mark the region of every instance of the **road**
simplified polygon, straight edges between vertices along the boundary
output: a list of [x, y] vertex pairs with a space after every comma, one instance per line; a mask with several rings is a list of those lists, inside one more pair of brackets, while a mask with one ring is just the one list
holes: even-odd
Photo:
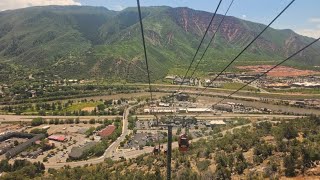
[[[281, 110], [282, 112], [291, 113], [296, 114], [294, 113], [305, 114], [311, 114], [320, 115], [320, 111], [319, 109], [309, 108], [301, 108], [292, 106], [275, 104], [271, 103], [266, 103], [261, 101], [260, 98], [263, 97], [262, 95], [258, 97], [239, 95], [235, 95], [231, 97], [233, 98], [231, 99], [225, 99], [225, 102], [229, 102], [228, 101], [236, 103], [241, 103], [245, 105], [245, 106], [249, 106], [254, 107], [259, 109], [262, 108], [266, 108], [270, 109], [274, 111], [278, 111]], [[230, 94], [228, 94], [222, 93], [209, 92], [201, 94], [204, 96], [209, 96], [211, 103], [220, 101], [222, 98], [220, 97], [225, 97]], [[196, 95], [197, 97], [199, 93], [196, 91], [191, 91], [189, 90], [185, 92], [191, 95]], [[281, 100], [282, 99], [276, 98], [268, 98], [270, 102], [280, 102]], [[221, 96], [219, 97], [212, 97], [214, 96]], [[311, 97], [314, 99], [317, 97]], [[198, 98], [201, 99], [201, 97]], [[253, 94], [255, 93], [250, 93]]]
[[37, 116], [19, 115], [0, 115], [0, 122], [31, 122], [33, 118], [41, 117], [44, 119], [67, 119], [69, 118], [74, 119], [79, 118], [82, 122], [83, 120], [88, 121], [91, 119], [96, 119], [100, 120], [109, 119], [109, 120], [114, 119], [117, 117], [121, 117], [121, 115], [115, 116]]
[[[261, 118], [265, 119], [266, 118], [270, 119], [274, 118], [287, 119], [294, 119], [302, 116], [289, 115], [285, 115], [267, 114], [249, 114], [231, 113], [225, 113], [217, 115], [209, 114], [195, 114], [190, 113], [186, 114], [180, 114], [176, 116], [189, 116], [187, 117], [197, 116], [197, 119], [200, 120], [220, 120], [232, 118]], [[148, 120], [153, 118], [155, 116], [151, 115], [137, 115], [138, 119], [141, 120]]]
[[[117, 117], [122, 117], [120, 116], [35, 116], [15, 115], [0, 115], [0, 122], [31, 122], [33, 118], [41, 117], [45, 119], [66, 119], [70, 118], [74, 119], [78, 118], [82, 121], [88, 121], [91, 119], [96, 119], [100, 120], [109, 119], [109, 120], [114, 119]], [[189, 113], [187, 114], [181, 114], [181, 116], [194, 116], [199, 115], [196, 117], [200, 120], [215, 119], [236, 118], [234, 117], [265, 118], [274, 118], [272, 117], [279, 118], [295, 118], [299, 116], [289, 115], [280, 115], [260, 114], [248, 114], [228, 113], [224, 113], [220, 115], [206, 114], [201, 114], [201, 115]], [[142, 120], [149, 119], [151, 119], [155, 116], [151, 115], [137, 115], [138, 118]]]
[[121, 142], [124, 141], [126, 136], [129, 135], [128, 123], [128, 119], [130, 112], [131, 109], [137, 106], [142, 105], [140, 104], [136, 104], [138, 105], [131, 106], [124, 111], [123, 118], [123, 124], [122, 133], [120, 137], [108, 147], [108, 148], [105, 152], [103, 156], [106, 157], [112, 157], [113, 152], [115, 152], [118, 147], [119, 147]]
[[[271, 93], [262, 88], [258, 86], [256, 81], [255, 81], [253, 82], [249, 85], [249, 86], [253, 87], [259, 90], [261, 94], [262, 93], [266, 93], [264, 94]], [[236, 82], [244, 84], [245, 84], [247, 83], [243, 81], [237, 78], [236, 77], [235, 82]]]
[[[277, 93], [269, 92], [265, 93], [263, 92], [259, 92], [258, 95], [258, 97], [264, 97], [264, 95], [268, 97], [271, 95], [282, 96], [286, 96], [284, 97], [291, 96], [292, 98], [296, 98], [300, 99], [303, 97], [307, 98], [318, 97], [320, 96], [320, 94], [299, 94], [281, 93]], [[210, 88], [194, 86], [182, 86], [185, 88], [189, 90], [207, 89], [206, 91], [209, 92], [219, 92], [230, 93], [235, 91], [237, 89], [231, 90], [233, 89], [214, 88]], [[151, 84], [153, 87], [161, 89], [168, 89], [172, 90], [172, 89], [176, 90], [181, 85], [165, 84]], [[128, 84], [126, 85], [137, 86], [142, 86], [147, 87], [150, 85], [148, 84], [144, 84], [136, 83], [134, 84]], [[252, 93], [254, 92], [242, 90], [237, 94], [246, 93]]]

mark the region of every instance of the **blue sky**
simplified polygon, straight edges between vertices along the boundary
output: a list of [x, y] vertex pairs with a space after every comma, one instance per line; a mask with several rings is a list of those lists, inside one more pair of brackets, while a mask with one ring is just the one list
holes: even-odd
[[[296, 0], [288, 10], [276, 21], [272, 27], [280, 29], [292, 29], [302, 34], [315, 37], [320, 36], [320, 0]], [[229, 15], [252, 21], [268, 24], [291, 0], [235, 0], [235, 1], [230, 11]], [[141, 0], [141, 6], [153, 6], [164, 5], [174, 7], [189, 7], [193, 9], [202, 10], [210, 12], [213, 12], [220, 0]], [[103, 6], [113, 10], [121, 10], [127, 7], [131, 7], [136, 6], [136, 0], [78, 0], [82, 5]], [[218, 12], [222, 15], [231, 1], [232, 0], [222, 0], [222, 6]]]
[[[320, 37], [320, 0], [296, 0], [290, 8], [271, 26], [280, 29], [292, 29], [301, 34], [312, 37]], [[265, 24], [267, 24], [292, 0], [236, 0], [230, 11], [229, 15], [248, 20]], [[136, 7], [136, 0], [0, 0], [0, 11], [34, 6], [57, 5], [79, 5], [102, 6], [114, 10], [121, 10], [127, 7]], [[219, 0], [140, 0], [142, 6], [157, 6], [164, 5], [174, 7], [188, 7], [193, 9], [202, 10], [210, 12], [214, 12]], [[231, 0], [223, 0], [222, 5], [218, 13], [223, 14]]]

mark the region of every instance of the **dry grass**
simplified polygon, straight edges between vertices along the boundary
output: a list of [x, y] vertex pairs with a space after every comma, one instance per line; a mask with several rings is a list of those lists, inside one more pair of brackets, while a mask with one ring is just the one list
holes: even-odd
[[86, 111], [90, 112], [94, 110], [96, 107], [86, 107], [81, 109], [82, 111]]

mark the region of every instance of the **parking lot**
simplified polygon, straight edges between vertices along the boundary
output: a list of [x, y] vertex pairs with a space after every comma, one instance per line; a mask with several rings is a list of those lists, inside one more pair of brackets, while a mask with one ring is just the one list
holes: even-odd
[[4, 159], [5, 158], [4, 153], [6, 153], [6, 151], [18, 145], [19, 144], [26, 142], [28, 139], [21, 138], [17, 138], [13, 137], [13, 138], [8, 139], [2, 142], [0, 142], [0, 159]]
[[[124, 144], [123, 149], [140, 149], [146, 146], [153, 146], [157, 145], [158, 141], [158, 135], [161, 142], [165, 142], [167, 138], [167, 127], [156, 127], [156, 121], [152, 119], [146, 119], [144, 120], [138, 120], [135, 124], [136, 134], [132, 134], [127, 142]], [[228, 124], [230, 125], [234, 122], [236, 123], [236, 121], [230, 121], [226, 122], [225, 124], [219, 125], [214, 124], [215, 120], [203, 120], [185, 119], [183, 120], [175, 120], [173, 123], [173, 127], [172, 132], [173, 130], [174, 139], [172, 140], [177, 140], [180, 134], [188, 132], [188, 135], [192, 137], [189, 138], [197, 138], [207, 136], [212, 132], [215, 127], [223, 127]], [[218, 121], [224, 123], [224, 121], [220, 120]], [[188, 128], [185, 128], [187, 124]]]
[[132, 136], [132, 138], [125, 144], [124, 149], [140, 149], [145, 146], [151, 146], [155, 145], [156, 142], [163, 141], [164, 138], [166, 138], [164, 134], [165, 133], [159, 132], [160, 133], [154, 132], [150, 132], [148, 133], [138, 133]]
[[19, 124], [12, 124], [0, 123], [0, 133], [1, 133], [9, 131], [15, 131], [20, 129], [23, 127]]
[[[157, 121], [154, 119], [146, 118], [144, 119], [140, 119], [134, 123], [136, 123], [135, 125], [136, 129], [155, 129], [156, 124], [157, 126]], [[159, 123], [161, 123], [160, 120]]]
[[[87, 142], [100, 141], [100, 137], [94, 136], [87, 138], [85, 134], [86, 130], [92, 127], [96, 127], [101, 124], [64, 124], [60, 125], [51, 125], [47, 131], [49, 135], [63, 135], [67, 141], [61, 142], [50, 140], [49, 139], [48, 144], [54, 144], [54, 148], [47, 151], [41, 152], [36, 155], [31, 157], [30, 154], [35, 153], [39, 150], [39, 146], [35, 145], [31, 151], [29, 148], [28, 157], [22, 157], [23, 154], [28, 154], [23, 152], [15, 159], [27, 159], [32, 162], [42, 161], [46, 159], [48, 163], [52, 163], [52, 164], [56, 163], [65, 162], [67, 161], [68, 155], [73, 147], [77, 147], [82, 146]], [[33, 129], [38, 128], [42, 128], [48, 125], [43, 125], [28, 129], [27, 130], [29, 133]]]

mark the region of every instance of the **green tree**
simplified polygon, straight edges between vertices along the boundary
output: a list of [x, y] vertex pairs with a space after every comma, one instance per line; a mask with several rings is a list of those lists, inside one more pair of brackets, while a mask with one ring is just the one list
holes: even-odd
[[31, 124], [33, 126], [38, 126], [44, 123], [44, 119], [40, 117], [32, 119]]
[[99, 104], [97, 107], [98, 111], [104, 111], [105, 109], [106, 108], [104, 104]]
[[227, 168], [222, 166], [220, 164], [218, 165], [217, 166], [215, 173], [215, 179], [222, 179], [224, 180], [231, 179], [231, 173]]
[[222, 167], [227, 167], [228, 165], [228, 159], [225, 153], [223, 152], [219, 152], [221, 153], [216, 153], [215, 160], [218, 166], [219, 165]]
[[247, 167], [247, 163], [240, 161], [241, 162], [237, 162], [235, 165], [235, 171], [239, 174], [243, 174], [244, 171]]
[[275, 137], [278, 140], [276, 141], [280, 141], [284, 139], [285, 138], [289, 140], [297, 137], [298, 136], [298, 132], [295, 126], [291, 123], [283, 123], [277, 127], [273, 129], [273, 133]]
[[45, 116], [46, 115], [46, 111], [45, 110], [41, 110], [37, 113], [41, 116]]
[[78, 118], [75, 119], [75, 124], [79, 124], [80, 123], [80, 119]]
[[197, 164], [197, 169], [198, 167], [199, 171], [206, 171], [208, 168], [210, 164], [210, 161], [208, 160], [202, 160], [204, 161], [199, 161]]
[[248, 165], [245, 158], [244, 157], [243, 153], [241, 152], [237, 152], [235, 155], [237, 161], [235, 165], [235, 170], [238, 174], [242, 174], [247, 167]]
[[161, 180], [164, 178], [162, 178], [160, 169], [157, 167], [155, 170], [155, 172], [156, 180]]
[[30, 132], [30, 133], [35, 134], [47, 134], [47, 130], [46, 129], [42, 129], [36, 128], [34, 130], [33, 128]]
[[283, 128], [284, 133], [284, 137], [288, 139], [292, 139], [297, 137], [298, 136], [298, 132], [296, 128], [293, 124], [289, 123], [286, 123]]
[[180, 135], [182, 130], [180, 126], [177, 130], [176, 135]]
[[7, 159], [4, 159], [0, 161], [0, 172], [7, 172], [11, 171], [12, 168]]
[[52, 119], [50, 119], [49, 122], [49, 124], [54, 124], [54, 120]]
[[287, 155], [285, 156], [283, 161], [284, 163], [285, 171], [285, 175], [289, 177], [291, 177], [295, 176], [295, 170], [296, 162], [294, 158], [290, 153], [289, 155]]
[[90, 119], [89, 122], [91, 124], [95, 124], [95, 119]]
[[85, 133], [86, 137], [88, 137], [92, 135], [93, 135], [94, 130], [95, 132], [95, 127], [90, 127]]

